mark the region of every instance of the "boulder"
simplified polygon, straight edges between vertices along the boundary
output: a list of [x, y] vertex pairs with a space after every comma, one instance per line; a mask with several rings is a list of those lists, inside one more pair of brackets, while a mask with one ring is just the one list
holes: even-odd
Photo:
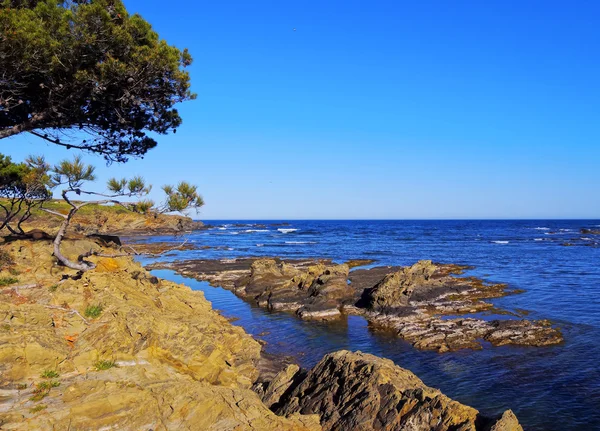
[[513, 413], [507, 411], [498, 422], [482, 417], [477, 410], [452, 400], [437, 390], [427, 386], [411, 372], [395, 365], [392, 361], [359, 352], [339, 351], [327, 355], [294, 387], [287, 390], [278, 402], [273, 404], [275, 412], [280, 415], [305, 414], [319, 413], [322, 430], [389, 430], [482, 431], [493, 425], [495, 431], [521, 430]]

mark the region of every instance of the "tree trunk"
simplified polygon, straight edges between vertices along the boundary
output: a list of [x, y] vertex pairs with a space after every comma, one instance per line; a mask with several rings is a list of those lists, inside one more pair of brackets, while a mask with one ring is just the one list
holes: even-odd
[[80, 208], [72, 204], [72, 208], [64, 221], [61, 225], [59, 230], [53, 243], [53, 249], [55, 257], [64, 265], [69, 268], [82, 271], [87, 271], [95, 268], [96, 266], [93, 262], [86, 261], [82, 258], [77, 262], [72, 262], [60, 252], [60, 246], [72, 218], [79, 209]]

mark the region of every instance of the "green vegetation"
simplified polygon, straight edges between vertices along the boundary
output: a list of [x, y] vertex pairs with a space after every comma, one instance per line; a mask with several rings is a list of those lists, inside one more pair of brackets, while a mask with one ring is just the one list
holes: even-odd
[[92, 306], [88, 306], [85, 310], [84, 315], [87, 317], [92, 318], [96, 318], [100, 316], [104, 308], [100, 305], [94, 305]]
[[58, 288], [58, 284], [54, 284], [54, 285], [48, 287], [48, 290], [52, 293], [54, 293]]
[[48, 396], [52, 388], [60, 386], [60, 382], [53, 380], [51, 381], [46, 381], [36, 384], [36, 387], [33, 392], [35, 394], [29, 400], [36, 402], [41, 400]]
[[112, 360], [98, 360], [94, 365], [97, 371], [106, 370], [107, 370], [114, 367], [117, 367], [116, 361]]
[[42, 378], [50, 379], [59, 377], [59, 373], [53, 370], [45, 370], [41, 375]]
[[[135, 209], [135, 204], [123, 203], [117, 199], [124, 197], [143, 197], [151, 191], [151, 185], [147, 185], [142, 177], [137, 176], [128, 180], [124, 178], [119, 180], [113, 178], [109, 179], [107, 185], [110, 195], [82, 190], [86, 182], [95, 181], [95, 168], [91, 165], [84, 164], [80, 156], [76, 156], [71, 160], [64, 160], [51, 168], [50, 186], [54, 188], [61, 186], [65, 187], [61, 192], [63, 199], [68, 206], [68, 212], [56, 211], [42, 206], [42, 210], [64, 219], [54, 240], [54, 256], [66, 267], [81, 271], [85, 271], [95, 268], [95, 264], [84, 259], [94, 253], [92, 252], [79, 256], [77, 261], [72, 261], [62, 254], [60, 248], [62, 241], [73, 218], [83, 207], [94, 205], [105, 205], [110, 204], [130, 210]], [[204, 201], [197, 191], [197, 187], [181, 181], [176, 188], [164, 185], [163, 189], [167, 196], [164, 204], [155, 210], [158, 213], [177, 211], [182, 212], [192, 208], [197, 209], [204, 205]], [[78, 202], [70, 199], [71, 194], [79, 195], [98, 196], [103, 200]], [[148, 213], [154, 202], [148, 201], [140, 201], [141, 209]]]
[[26, 0], [0, 0], [0, 71], [0, 100], [3, 108], [0, 112], [0, 139], [27, 132], [56, 145], [86, 150], [104, 155], [108, 160], [126, 161], [128, 156], [141, 156], [157, 144], [148, 132], [163, 134], [176, 131], [183, 120], [173, 105], [196, 97], [190, 90], [189, 73], [184, 69], [193, 62], [189, 53], [167, 44], [139, 14], [130, 15], [121, 0], [80, 0], [76, 1]]
[[36, 413], [41, 411], [47, 409], [47, 405], [43, 404], [41, 404], [36, 406], [35, 406], [29, 409], [31, 410], [28, 410], [32, 413]]
[[21, 383], [17, 385], [17, 390], [24, 390], [29, 386], [25, 383]]
[[35, 209], [41, 207], [44, 202], [50, 198], [51, 194], [48, 188], [50, 184], [48, 174], [49, 166], [42, 157], [29, 157], [22, 163], [13, 163], [11, 158], [0, 154], [0, 207], [3, 217], [0, 223], [0, 230], [7, 228], [12, 235], [23, 235], [22, 223], [29, 219]]
[[0, 277], [0, 287], [2, 287], [17, 283], [19, 281], [17, 278], [11, 277]]

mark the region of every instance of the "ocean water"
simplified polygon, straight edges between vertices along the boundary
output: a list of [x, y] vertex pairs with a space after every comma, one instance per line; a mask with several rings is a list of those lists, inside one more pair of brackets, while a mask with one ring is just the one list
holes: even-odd
[[[302, 366], [311, 367], [326, 353], [341, 349], [359, 350], [391, 359], [398, 365], [411, 370], [430, 386], [439, 388], [447, 395], [488, 415], [496, 415], [509, 408], [515, 412], [526, 430], [600, 430], [600, 236], [580, 233], [581, 228], [600, 229], [600, 220], [511, 221], [288, 221], [228, 221], [210, 221], [212, 228], [187, 235], [187, 240], [210, 249], [173, 252], [159, 260], [216, 259], [255, 256], [278, 256], [284, 258], [328, 258], [341, 262], [351, 259], [374, 259], [377, 265], [409, 265], [421, 259], [475, 266], [469, 273], [489, 281], [508, 283], [511, 288], [523, 289], [524, 293], [491, 300], [495, 305], [510, 310], [528, 310], [530, 319], [550, 319], [562, 328], [565, 340], [561, 345], [549, 347], [494, 347], [487, 344], [482, 351], [464, 351], [440, 354], [418, 350], [396, 337], [371, 332], [363, 318], [352, 316], [345, 322], [331, 323], [304, 322], [288, 314], [272, 313], [245, 303], [230, 292], [179, 276], [168, 270], [153, 271], [158, 276], [180, 282], [203, 291], [214, 307], [258, 338], [265, 339], [267, 351], [296, 357]], [[175, 245], [183, 240], [176, 237], [152, 237], [149, 241], [172, 241]]]

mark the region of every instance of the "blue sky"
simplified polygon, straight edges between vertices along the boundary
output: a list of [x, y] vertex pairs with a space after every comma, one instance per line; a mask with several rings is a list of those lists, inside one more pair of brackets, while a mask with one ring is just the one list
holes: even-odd
[[[98, 166], [101, 182], [112, 176], [141, 174], [155, 185], [154, 199], [160, 200], [159, 185], [186, 179], [198, 185], [207, 203], [198, 217], [205, 219], [382, 218], [600, 218], [600, 55], [599, 2], [593, 1], [278, 1], [179, 1], [175, 7], [162, 2], [127, 0], [129, 12], [140, 12], [169, 43], [190, 49], [193, 56], [192, 85], [199, 99], [179, 106], [185, 123], [175, 136], [160, 137], [159, 144], [145, 159], [105, 168], [102, 158], [88, 156], [85, 160]], [[43, 143], [33, 136], [21, 136], [0, 142], [0, 150], [18, 160], [30, 153], [46, 155], [53, 162], [70, 155], [67, 150]]]

